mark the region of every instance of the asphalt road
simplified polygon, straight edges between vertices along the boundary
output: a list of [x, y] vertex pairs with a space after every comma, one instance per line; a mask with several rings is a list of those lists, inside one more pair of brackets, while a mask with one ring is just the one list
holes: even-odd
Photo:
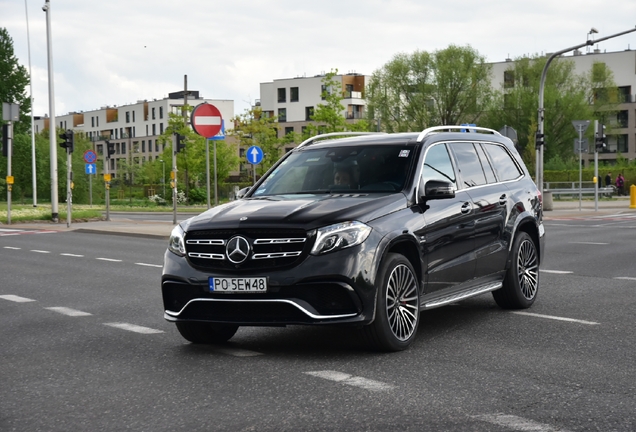
[[547, 222], [548, 248], [542, 271], [539, 297], [533, 308], [517, 313], [499, 309], [489, 294], [424, 313], [416, 342], [406, 353], [380, 354], [366, 350], [355, 329], [294, 327], [280, 328], [241, 328], [228, 345], [194, 346], [183, 341], [172, 324], [164, 322], [159, 283], [165, 240], [70, 232], [28, 233], [0, 237], [0, 431], [215, 431], [398, 431], [636, 431], [636, 340], [634, 312], [636, 304], [635, 217], [603, 217], [553, 219]]

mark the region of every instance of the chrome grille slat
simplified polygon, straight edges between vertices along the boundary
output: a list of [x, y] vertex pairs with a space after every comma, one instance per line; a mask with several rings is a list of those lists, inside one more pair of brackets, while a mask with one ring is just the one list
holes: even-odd
[[202, 253], [192, 252], [187, 254], [189, 255], [188, 256], [192, 258], [210, 259], [217, 260], [224, 260], [225, 256], [221, 254], [207, 253]]
[[300, 243], [304, 243], [306, 240], [306, 238], [280, 238], [278, 239], [258, 239], [254, 241], [254, 244], [281, 244]]
[[216, 245], [221, 246], [225, 245], [225, 240], [221, 239], [195, 239], [193, 240], [188, 240], [187, 239], [186, 244], [209, 245]]
[[282, 252], [266, 253], [262, 253], [254, 254], [252, 258], [253, 260], [262, 259], [286, 258], [289, 257], [296, 257], [301, 255], [302, 251], [298, 251], [296, 252]]

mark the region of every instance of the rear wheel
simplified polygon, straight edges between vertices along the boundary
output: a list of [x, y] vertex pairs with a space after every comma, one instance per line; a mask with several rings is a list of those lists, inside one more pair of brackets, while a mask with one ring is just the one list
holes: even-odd
[[207, 344], [222, 343], [227, 341], [234, 336], [240, 326], [213, 323], [199, 322], [177, 322], [176, 325], [178, 330], [182, 337], [191, 342], [197, 344]]
[[503, 288], [492, 292], [493, 296], [497, 304], [501, 307], [507, 309], [521, 309], [530, 307], [534, 302], [538, 293], [539, 283], [539, 258], [536, 246], [531, 237], [526, 232], [521, 232], [516, 236], [511, 253], [511, 265], [507, 272], [503, 282]]
[[384, 261], [378, 274], [376, 307], [374, 322], [363, 329], [373, 348], [385, 351], [398, 351], [406, 349], [414, 340], [419, 323], [419, 292], [417, 279], [412, 265], [404, 256], [397, 254], [389, 254]]

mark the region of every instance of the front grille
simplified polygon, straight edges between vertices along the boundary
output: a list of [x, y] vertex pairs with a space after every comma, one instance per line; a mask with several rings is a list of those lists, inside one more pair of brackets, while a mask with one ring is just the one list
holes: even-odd
[[[271, 229], [259, 229], [245, 230], [239, 229], [237, 230], [211, 230], [187, 232], [185, 239], [186, 255], [192, 266], [207, 270], [240, 270], [280, 269], [296, 265], [306, 257], [310, 250], [311, 239], [307, 237], [307, 233], [303, 230]], [[228, 257], [226, 249], [231, 239], [236, 236], [240, 236], [246, 239], [250, 247], [249, 253], [245, 261], [238, 263], [232, 262]]]

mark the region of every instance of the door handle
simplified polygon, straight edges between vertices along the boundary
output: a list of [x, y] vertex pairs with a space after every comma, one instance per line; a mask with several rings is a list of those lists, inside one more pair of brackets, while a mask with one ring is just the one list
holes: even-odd
[[470, 212], [472, 208], [470, 202], [466, 202], [462, 205], [461, 209], [461, 213], [463, 214], [466, 214]]
[[505, 205], [507, 202], [507, 198], [506, 194], [504, 194], [500, 196], [499, 200], [499, 204], [501, 205]]

